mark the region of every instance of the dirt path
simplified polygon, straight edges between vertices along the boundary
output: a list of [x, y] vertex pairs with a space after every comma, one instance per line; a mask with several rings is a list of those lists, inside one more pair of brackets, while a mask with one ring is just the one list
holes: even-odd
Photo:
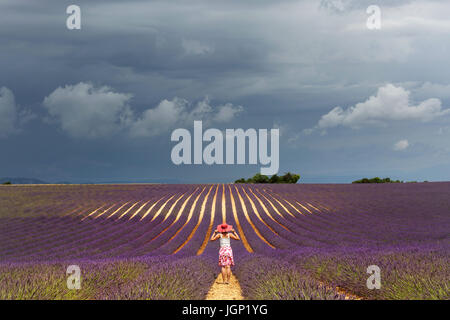
[[352, 293], [347, 291], [344, 289], [340, 287], [333, 287], [321, 281], [319, 281], [320, 286], [327, 287], [325, 288], [331, 289], [335, 289], [337, 293], [341, 294], [345, 296], [345, 300], [363, 300], [365, 299]]
[[345, 300], [363, 300], [365, 299], [361, 297], [347, 291], [339, 287], [336, 288], [336, 289], [338, 293], [345, 295]]
[[206, 300], [243, 300], [244, 298], [242, 294], [240, 285], [236, 277], [232, 274], [229, 284], [223, 284], [222, 277], [220, 273], [219, 275], [210, 289], [207, 295]]

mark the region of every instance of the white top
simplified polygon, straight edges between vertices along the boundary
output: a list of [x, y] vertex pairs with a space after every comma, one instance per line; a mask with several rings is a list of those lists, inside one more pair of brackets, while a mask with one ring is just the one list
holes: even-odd
[[228, 234], [225, 238], [221, 233], [220, 238], [220, 247], [229, 246], [231, 246], [230, 242], [230, 238]]

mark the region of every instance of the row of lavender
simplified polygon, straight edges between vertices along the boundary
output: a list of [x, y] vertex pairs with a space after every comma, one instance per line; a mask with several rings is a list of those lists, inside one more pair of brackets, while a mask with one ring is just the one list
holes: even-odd
[[[446, 183], [427, 184], [350, 186], [311, 186], [309, 193], [302, 196], [314, 198], [313, 193], [327, 194], [324, 189], [329, 189], [333, 194], [327, 193], [330, 198], [335, 197], [335, 211], [341, 213], [345, 211], [352, 213], [353, 219], [340, 216], [333, 228], [337, 228], [355, 237], [355, 241], [342, 241], [342, 238], [337, 238], [336, 246], [327, 246], [299, 247], [293, 250], [280, 250], [271, 253], [269, 258], [256, 256], [247, 257], [237, 270], [243, 283], [244, 292], [249, 298], [272, 299], [284, 298], [291, 299], [301, 298], [304, 293], [313, 298], [320, 294], [321, 299], [337, 297], [341, 294], [351, 298], [376, 299], [450, 299], [450, 240], [448, 231], [450, 227], [450, 184]], [[370, 290], [366, 284], [368, 276], [366, 268], [371, 265], [377, 265], [381, 271], [381, 290]], [[303, 199], [290, 186], [277, 186], [277, 191], [288, 198]], [[262, 274], [268, 277], [259, 276], [252, 270], [259, 270], [259, 265], [263, 265]], [[313, 284], [318, 288], [311, 291], [308, 279], [314, 279]], [[300, 276], [307, 280], [300, 282], [296, 279]], [[283, 261], [286, 266], [279, 266], [279, 261]], [[327, 220], [333, 225], [332, 219]], [[325, 288], [331, 290], [328, 294]]]
[[[375, 248], [359, 248], [355, 247], [337, 248], [303, 248], [295, 250], [278, 251], [269, 255], [243, 255], [235, 271], [240, 280], [244, 295], [250, 299], [370, 299], [408, 300], [425, 299], [450, 300], [450, 256], [449, 247], [441, 244], [433, 245], [391, 246]], [[367, 266], [375, 265], [380, 268], [380, 289], [367, 288], [367, 280], [370, 276], [367, 272]]]
[[[411, 247], [367, 249], [347, 248], [339, 250], [309, 248], [292, 251], [278, 251], [269, 255], [251, 254], [237, 249], [237, 265], [235, 272], [241, 284], [244, 296], [249, 299], [298, 299], [302, 300], [382, 299], [450, 299], [449, 276], [449, 256], [448, 248], [433, 246]], [[173, 255], [141, 258], [96, 260], [80, 260], [76, 262], [81, 267], [81, 290], [68, 290], [66, 284], [67, 276], [65, 271], [69, 263], [12, 263], [0, 265], [0, 299], [203, 299], [218, 273], [215, 267], [216, 259], [208, 255], [193, 257], [182, 257]], [[375, 263], [381, 267], [381, 290], [369, 290], [366, 286], [366, 266]]]
[[[93, 262], [106, 257], [120, 258], [116, 262], [141, 256], [170, 254], [182, 247], [171, 259], [176, 260], [178, 256], [192, 256], [200, 251], [211, 225], [210, 215], [215, 212], [212, 226], [222, 222], [222, 191], [223, 195], [226, 221], [237, 226], [245, 243], [234, 245], [238, 266], [236, 271], [243, 286], [245, 295], [250, 298], [292, 298], [341, 299], [344, 295], [323, 284], [328, 282], [333, 289], [338, 286], [367, 298], [448, 298], [448, 271], [445, 266], [449, 265], [448, 245], [450, 184], [429, 183], [394, 186], [248, 186], [242, 187], [226, 186], [127, 186], [122, 193], [120, 188], [105, 186], [92, 187], [85, 201], [91, 207], [80, 215], [61, 217], [62, 212], [70, 212], [80, 193], [49, 192], [56, 206], [38, 214], [33, 218], [24, 216], [25, 210], [19, 208], [1, 212], [0, 255], [3, 261], [14, 261], [74, 263], [88, 259]], [[101, 204], [143, 201], [155, 202], [162, 197], [167, 205], [161, 210], [162, 205], [156, 206], [144, 220], [137, 219], [97, 219], [86, 216]], [[379, 261], [386, 273], [386, 289], [379, 291], [364, 290], [367, 263], [375, 264]], [[5, 195], [1, 189], [0, 198], [5, 205], [22, 203], [23, 193], [9, 191], [9, 201], [4, 201]], [[39, 199], [47, 197], [49, 190], [27, 188], [28, 206], [33, 202], [33, 192]], [[179, 213], [184, 199], [188, 199], [185, 210], [177, 221], [175, 213], [163, 220], [170, 208]], [[215, 257], [217, 248], [208, 244], [201, 257]], [[255, 265], [262, 266], [259, 270], [266, 273], [268, 281], [259, 284]], [[117, 293], [116, 298], [133, 297], [128, 293]], [[142, 287], [130, 282], [127, 290]], [[201, 206], [204, 202], [204, 218], [200, 220]], [[77, 205], [83, 207], [85, 199], [79, 198]], [[118, 217], [129, 208], [130, 204], [117, 213]], [[16, 266], [3, 274], [10, 274], [17, 270]], [[213, 211], [213, 195], [216, 190], [217, 195]], [[248, 251], [256, 252], [261, 255], [248, 255]], [[113, 284], [109, 291], [118, 292]], [[211, 192], [205, 203], [205, 196], [211, 188]], [[14, 212], [19, 212], [20, 217], [12, 217]], [[283, 266], [274, 262], [284, 260]], [[190, 219], [190, 209], [195, 206]], [[20, 279], [27, 278], [23, 272]], [[208, 265], [214, 268], [215, 261]]]
[[[436, 241], [445, 239], [449, 226], [447, 217], [440, 211], [433, 208], [436, 202], [424, 201], [424, 211], [417, 205], [411, 208], [392, 209], [394, 203], [390, 201], [391, 209], [382, 207], [387, 201], [374, 201], [371, 207], [365, 208], [345, 206], [342, 200], [333, 209], [328, 202], [317, 200], [313, 197], [303, 200], [304, 194], [292, 194], [280, 187], [272, 194], [265, 189], [261, 191], [253, 187], [236, 188], [225, 186], [225, 206], [227, 221], [240, 226], [243, 237], [251, 251], [262, 252], [270, 251], [274, 248], [281, 249], [292, 249], [298, 247], [348, 246], [355, 244], [367, 246], [386, 244]], [[2, 224], [0, 256], [10, 260], [51, 259], [85, 257], [98, 258], [124, 256], [137, 256], [149, 254], [167, 254], [172, 253], [185, 243], [187, 238], [192, 235], [189, 243], [182, 248], [182, 252], [195, 254], [205, 239], [210, 225], [212, 195], [205, 203], [206, 213], [198, 226], [201, 202], [205, 200], [206, 190], [212, 186], [178, 186], [179, 192], [174, 194], [158, 191], [151, 193], [150, 202], [162, 197], [171, 198], [155, 220], [151, 217], [158, 213], [158, 207], [154, 208], [148, 218], [143, 221], [137, 219], [85, 219], [73, 216], [63, 217], [9, 218]], [[176, 201], [180, 196], [193, 192], [181, 217], [177, 220], [175, 212], [180, 211], [183, 201]], [[214, 225], [222, 222], [220, 201], [216, 201]], [[306, 203], [313, 203], [317, 205], [307, 211], [296, 203], [297, 199]], [[317, 209], [321, 203], [327, 204], [331, 209]], [[197, 199], [197, 203], [189, 220], [189, 208], [192, 208]], [[174, 214], [163, 220], [171, 207]], [[212, 251], [208, 245], [207, 250]], [[318, 192], [323, 196], [324, 192]]]
[[126, 259], [84, 260], [76, 261], [81, 271], [79, 290], [69, 289], [67, 285], [68, 276], [66, 272], [69, 262], [39, 263], [6, 263], [0, 264], [0, 299], [27, 300], [92, 299], [111, 300], [124, 299], [165, 300], [204, 299], [216, 275], [214, 266], [208, 257], [190, 257], [178, 258], [171, 256]]

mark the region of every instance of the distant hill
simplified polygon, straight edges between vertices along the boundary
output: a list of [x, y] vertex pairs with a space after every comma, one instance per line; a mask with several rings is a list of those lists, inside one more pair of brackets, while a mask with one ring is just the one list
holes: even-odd
[[135, 184], [147, 184], [145, 183], [152, 184], [158, 184], [162, 183], [167, 184], [180, 184], [184, 182], [180, 180], [175, 178], [149, 178], [147, 179], [138, 179], [116, 180], [112, 180], [93, 182], [83, 182], [83, 184]]
[[3, 177], [1, 178], [0, 179], [0, 184], [2, 184], [6, 182], [10, 182], [13, 184], [50, 184], [47, 182], [43, 181], [39, 179], [32, 178], [14, 177]]
[[73, 184], [147, 184], [158, 184], [162, 183], [167, 184], [181, 184], [186, 182], [175, 178], [172, 179], [168, 178], [157, 178], [139, 179], [115, 180], [111, 180], [101, 181], [103, 180], [95, 181], [66, 181], [62, 180], [53, 182], [44, 181], [39, 179], [34, 178], [16, 177], [0, 177], [0, 185], [6, 182], [11, 182], [11, 184]]

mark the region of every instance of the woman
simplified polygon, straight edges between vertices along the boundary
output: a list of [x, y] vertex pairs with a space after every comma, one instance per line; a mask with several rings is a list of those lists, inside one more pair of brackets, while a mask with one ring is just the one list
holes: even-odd
[[235, 266], [234, 265], [233, 253], [231, 248], [230, 239], [241, 240], [231, 225], [225, 223], [218, 226], [211, 237], [211, 241], [215, 241], [220, 238], [219, 262], [219, 266], [221, 267], [222, 278], [224, 284], [229, 284], [230, 279], [231, 275], [231, 266]]

